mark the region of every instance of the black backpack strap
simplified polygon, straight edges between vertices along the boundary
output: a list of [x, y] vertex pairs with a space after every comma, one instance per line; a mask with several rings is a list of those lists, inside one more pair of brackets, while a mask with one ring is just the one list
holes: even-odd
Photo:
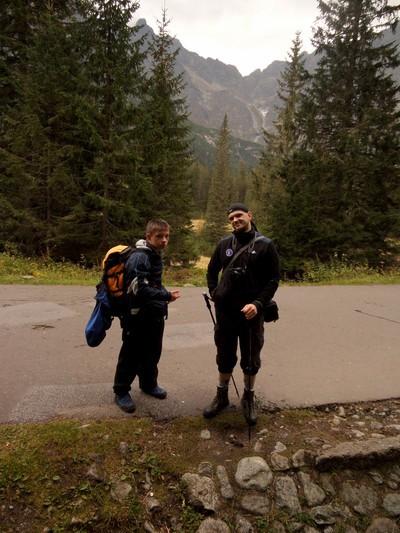
[[256, 241], [257, 242], [265, 238], [262, 234], [258, 236], [253, 238], [251, 242], [248, 244], [239, 249], [232, 257], [229, 262], [224, 269], [222, 276], [224, 275], [224, 274], [228, 269], [241, 254], [255, 246], [254, 245]]

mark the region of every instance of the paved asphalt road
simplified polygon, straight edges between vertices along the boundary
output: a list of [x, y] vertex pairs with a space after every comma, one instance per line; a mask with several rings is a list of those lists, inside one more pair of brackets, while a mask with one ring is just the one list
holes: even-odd
[[[400, 397], [400, 285], [383, 286], [325, 287], [281, 287], [277, 294], [281, 315], [279, 322], [267, 326], [262, 368], [257, 379], [256, 392], [261, 401], [290, 406], [306, 406], [336, 402], [359, 401]], [[58, 416], [87, 418], [126, 417], [113, 403], [112, 384], [121, 332], [116, 320], [104, 341], [99, 348], [86, 347], [83, 330], [93, 305], [93, 289], [85, 287], [37, 286], [0, 286], [0, 422], [20, 422], [46, 420]], [[214, 395], [217, 378], [211, 321], [202, 296], [202, 288], [182, 288], [182, 298], [171, 305], [165, 332], [163, 355], [160, 364], [160, 384], [168, 389], [168, 399], [161, 401], [143, 395], [134, 383], [133, 391], [138, 407], [136, 415], [164, 418], [176, 415], [198, 414]], [[237, 368], [234, 375], [240, 391], [242, 387], [241, 370]], [[231, 401], [239, 405], [232, 386]]]

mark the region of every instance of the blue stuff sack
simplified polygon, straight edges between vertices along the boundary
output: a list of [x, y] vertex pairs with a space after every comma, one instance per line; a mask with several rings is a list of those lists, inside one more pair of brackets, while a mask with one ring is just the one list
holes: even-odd
[[95, 297], [96, 303], [85, 329], [85, 333], [87, 344], [91, 347], [95, 347], [99, 346], [106, 336], [106, 332], [111, 326], [113, 318], [111, 312], [111, 307], [106, 288], [102, 283], [97, 286], [97, 292]]

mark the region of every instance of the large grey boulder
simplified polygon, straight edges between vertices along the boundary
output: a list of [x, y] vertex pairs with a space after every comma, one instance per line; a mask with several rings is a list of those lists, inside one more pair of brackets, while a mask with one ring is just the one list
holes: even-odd
[[269, 466], [263, 458], [257, 456], [253, 457], [249, 457], [243, 458], [239, 461], [235, 475], [235, 479], [239, 486], [246, 489], [253, 489], [261, 491], [265, 491], [270, 483], [272, 483], [273, 475]]
[[376, 508], [378, 503], [378, 497], [375, 491], [371, 488], [363, 484], [359, 485], [356, 485], [350, 482], [344, 482], [342, 488], [341, 495], [346, 504], [359, 514], [364, 515], [371, 516]]
[[301, 506], [299, 500], [296, 486], [292, 478], [288, 476], [283, 476], [277, 478], [275, 482], [275, 489], [276, 499], [275, 499], [277, 507], [287, 510], [291, 514], [301, 512]]
[[340, 467], [361, 467], [370, 466], [382, 461], [392, 460], [400, 457], [400, 436], [395, 437], [377, 438], [368, 439], [364, 441], [356, 442], [350, 441], [344, 442], [327, 450], [320, 452], [315, 459], [315, 465], [320, 471], [324, 471]]
[[186, 489], [186, 493], [189, 503], [195, 508], [209, 512], [214, 513], [219, 505], [219, 501], [213, 480], [208, 477], [192, 473], [185, 473], [182, 477], [182, 482]]

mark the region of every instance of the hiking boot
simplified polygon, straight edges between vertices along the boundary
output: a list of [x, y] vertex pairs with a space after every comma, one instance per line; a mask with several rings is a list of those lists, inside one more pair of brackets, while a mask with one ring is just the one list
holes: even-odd
[[241, 401], [241, 405], [243, 414], [246, 421], [248, 425], [253, 426], [257, 423], [257, 417], [255, 407], [254, 395], [254, 391], [248, 390], [245, 389]]
[[229, 405], [228, 392], [228, 387], [217, 387], [217, 393], [210, 405], [204, 409], [203, 414], [204, 418], [213, 418]]
[[165, 399], [167, 396], [167, 391], [158, 385], [151, 389], [142, 389], [143, 392], [158, 399]]
[[130, 394], [126, 393], [127, 394], [118, 395], [120, 394], [115, 394], [115, 402], [121, 410], [128, 413], [132, 413], [136, 410], [136, 406]]

